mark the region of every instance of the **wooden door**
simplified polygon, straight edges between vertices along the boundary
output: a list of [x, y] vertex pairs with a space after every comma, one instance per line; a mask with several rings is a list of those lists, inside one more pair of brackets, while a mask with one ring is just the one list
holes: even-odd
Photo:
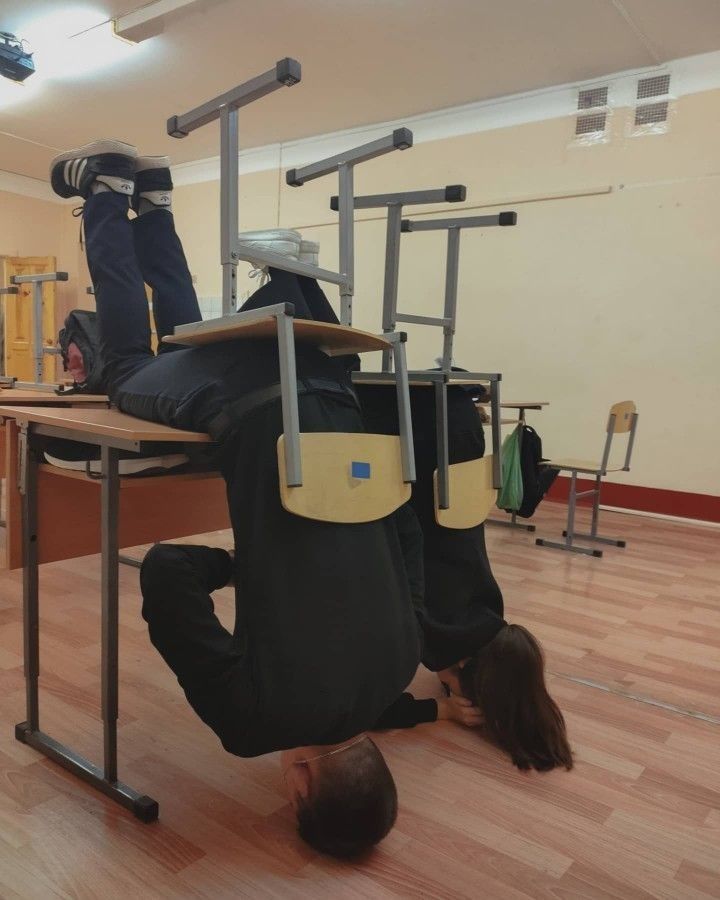
[[[17, 295], [3, 295], [4, 341], [4, 372], [22, 381], [35, 381], [32, 339], [33, 329], [33, 284], [21, 284]], [[56, 271], [56, 257], [3, 257], [2, 262], [2, 286], [10, 286], [10, 276], [52, 272]], [[54, 346], [56, 342], [55, 325], [55, 301], [56, 283], [43, 283], [43, 346]], [[55, 357], [47, 354], [43, 364], [43, 379], [46, 383], [55, 381]]]

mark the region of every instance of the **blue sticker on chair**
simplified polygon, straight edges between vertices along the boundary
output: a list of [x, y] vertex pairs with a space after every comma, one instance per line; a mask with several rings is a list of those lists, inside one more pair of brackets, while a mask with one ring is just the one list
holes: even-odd
[[351, 461], [351, 475], [353, 478], [364, 479], [371, 479], [371, 463], [363, 462]]

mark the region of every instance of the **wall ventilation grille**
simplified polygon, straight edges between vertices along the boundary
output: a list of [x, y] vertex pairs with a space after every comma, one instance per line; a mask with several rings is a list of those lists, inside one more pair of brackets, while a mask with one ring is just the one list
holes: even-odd
[[634, 115], [634, 121], [630, 133], [632, 137], [647, 134], [663, 134], [669, 129], [670, 101], [670, 72], [638, 79]]
[[608, 102], [608, 87], [604, 86], [588, 89], [583, 89], [578, 92], [578, 102], [577, 106], [578, 110], [584, 110], [602, 107], [606, 107]]
[[600, 112], [587, 115], [581, 115], [577, 117], [575, 131], [576, 136], [583, 136], [593, 134], [604, 133], [606, 126], [607, 112]]
[[608, 125], [609, 111], [609, 85], [600, 85], [592, 87], [579, 89], [577, 95], [577, 111], [575, 117], [574, 142], [580, 144], [588, 144], [601, 143], [607, 140], [606, 129]]
[[645, 104], [636, 108], [635, 115], [635, 125], [640, 126], [653, 125], [657, 123], [667, 122], [669, 105], [668, 100], [660, 102]]
[[637, 100], [667, 95], [669, 93], [670, 79], [670, 73], [665, 75], [655, 76], [639, 79], [637, 87]]

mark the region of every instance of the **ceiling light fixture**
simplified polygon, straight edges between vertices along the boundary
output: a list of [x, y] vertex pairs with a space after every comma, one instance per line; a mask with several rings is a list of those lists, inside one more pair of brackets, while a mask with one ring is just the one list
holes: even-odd
[[162, 33], [168, 18], [190, 6], [198, 4], [199, 0], [155, 0], [133, 11], [115, 18], [113, 24], [115, 36], [134, 43], [138, 43]]

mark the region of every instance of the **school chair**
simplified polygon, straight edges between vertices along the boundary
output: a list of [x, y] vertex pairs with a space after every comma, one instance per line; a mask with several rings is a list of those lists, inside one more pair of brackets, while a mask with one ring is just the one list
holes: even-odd
[[[631, 401], [622, 401], [611, 405], [606, 430], [606, 439], [601, 462], [593, 462], [569, 458], [550, 459], [543, 464], [561, 471], [568, 471], [572, 474], [568, 502], [567, 528], [563, 532], [565, 542], [556, 542], [540, 538], [536, 539], [536, 545], [582, 553], [596, 557], [602, 557], [602, 550], [574, 545], [575, 538], [604, 543], [619, 547], [626, 547], [626, 541], [601, 536], [597, 534], [602, 477], [609, 472], [629, 471], [638, 418], [635, 403]], [[575, 518], [577, 499], [593, 495], [591, 528], [589, 533], [575, 532]], [[621, 466], [609, 466], [611, 446], [614, 434], [628, 434], [625, 458]], [[592, 475], [596, 479], [594, 488], [581, 492], [577, 491], [577, 473]]]

